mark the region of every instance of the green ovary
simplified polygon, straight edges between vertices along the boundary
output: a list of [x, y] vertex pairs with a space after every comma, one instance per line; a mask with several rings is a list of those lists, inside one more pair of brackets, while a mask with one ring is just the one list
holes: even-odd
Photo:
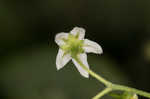
[[80, 40], [76, 37], [78, 36], [70, 35], [69, 35], [67, 40], [65, 40], [65, 42], [66, 44], [61, 47], [65, 52], [70, 53], [72, 57], [75, 57], [77, 54], [85, 52], [84, 51], [82, 47], [83, 47], [83, 40]]

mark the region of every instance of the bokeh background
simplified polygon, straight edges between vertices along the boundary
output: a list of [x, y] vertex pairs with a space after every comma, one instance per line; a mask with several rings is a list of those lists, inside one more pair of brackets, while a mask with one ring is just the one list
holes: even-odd
[[[80, 75], [75, 67], [71, 62], [65, 66], [66, 67], [59, 71], [56, 70], [55, 59], [57, 54], [58, 46], [55, 44], [54, 39], [55, 35], [60, 32], [69, 32], [73, 27], [78, 26], [86, 29], [86, 38], [98, 42], [102, 47], [104, 51], [103, 55], [88, 54], [88, 61], [92, 70], [93, 70], [107, 79], [117, 83], [127, 85], [150, 92], [150, 21], [150, 0], [76, 0], [0, 0], [0, 99], [90, 99], [100, 91], [103, 89], [103, 85], [91, 77], [88, 79], [84, 78]], [[108, 95], [102, 98], [105, 99], [112, 99]], [[142, 97], [138, 97], [141, 99], [146, 99]]]

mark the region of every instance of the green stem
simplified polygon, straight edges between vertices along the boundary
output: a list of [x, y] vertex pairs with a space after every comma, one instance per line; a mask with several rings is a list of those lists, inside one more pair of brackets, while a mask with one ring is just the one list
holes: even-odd
[[107, 87], [107, 88], [100, 92], [94, 97], [91, 99], [99, 99], [100, 98], [109, 92], [113, 90], [112, 89]]
[[85, 69], [88, 73], [99, 81], [103, 83], [104, 85], [108, 86], [112, 85], [111, 82], [110, 82], [106, 80], [102, 77], [91, 70], [86, 67], [80, 60], [80, 59], [77, 58], [79, 57], [75, 57], [75, 60], [79, 63], [81, 67]]
[[92, 99], [97, 99], [101, 97], [111, 91], [116, 90], [125, 91], [135, 93], [145, 97], [150, 98], [150, 93], [142, 91], [143, 90], [137, 90], [139, 89], [132, 88], [125, 86], [116, 84], [112, 84], [111, 82], [106, 80], [102, 77], [91, 70], [86, 67], [81, 61], [78, 57], [74, 57], [75, 60], [79, 63], [82, 68], [86, 70], [89, 74], [95, 78], [106, 86], [106, 89], [101, 92]]
[[130, 92], [138, 94], [145, 97], [150, 98], [150, 93], [140, 90], [133, 88], [128, 87], [126, 86], [115, 84], [113, 84], [112, 87], [113, 90], [117, 90]]

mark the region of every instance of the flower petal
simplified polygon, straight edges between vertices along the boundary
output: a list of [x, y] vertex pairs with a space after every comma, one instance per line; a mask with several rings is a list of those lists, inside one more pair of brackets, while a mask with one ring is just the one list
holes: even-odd
[[60, 46], [65, 44], [65, 41], [64, 43], [63, 39], [67, 39], [68, 37], [68, 33], [60, 32], [62, 33], [57, 34], [55, 37], [55, 42]]
[[77, 36], [78, 35], [79, 36], [79, 40], [80, 40], [84, 39], [85, 33], [85, 29], [78, 27], [74, 27], [72, 31], [71, 30], [71, 34], [74, 34], [72, 35]]
[[83, 50], [84, 48], [85, 52], [89, 53], [93, 52], [92, 53], [100, 54], [104, 52], [103, 51], [100, 45], [97, 43], [87, 39], [84, 40], [84, 45]]
[[[75, 59], [72, 59], [73, 62], [77, 68], [81, 75], [87, 78], [89, 78], [89, 76], [88, 72], [83, 69], [76, 61]], [[84, 54], [80, 54], [78, 57], [85, 66], [89, 69], [89, 66], [87, 60], [87, 56], [84, 52]]]
[[64, 56], [64, 51], [61, 49], [59, 49], [56, 59], [56, 66], [57, 70], [59, 70], [65, 66], [69, 61], [70, 59], [71, 61], [71, 57], [70, 54], [65, 54]]

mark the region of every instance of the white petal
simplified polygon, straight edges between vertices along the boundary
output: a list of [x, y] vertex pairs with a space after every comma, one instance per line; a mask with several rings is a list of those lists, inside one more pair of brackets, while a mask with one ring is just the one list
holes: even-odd
[[[87, 78], [89, 77], [89, 76], [88, 72], [83, 69], [76, 61], [77, 60], [72, 59], [73, 61], [73, 62], [77, 68], [81, 75]], [[78, 57], [87, 68], [89, 69], [89, 66], [87, 60], [87, 56], [84, 52], [84, 54], [80, 54]]]
[[55, 42], [60, 46], [65, 44], [65, 41], [64, 43], [63, 39], [67, 39], [68, 37], [68, 33], [60, 32], [62, 33], [57, 34], [55, 37]]
[[64, 55], [64, 51], [61, 49], [59, 49], [56, 59], [56, 66], [57, 70], [58, 70], [64, 67], [69, 61], [70, 59], [71, 61], [71, 57], [70, 54], [68, 54]]
[[83, 50], [84, 48], [85, 52], [89, 53], [93, 52], [92, 53], [100, 54], [104, 52], [103, 51], [100, 45], [97, 43], [87, 39], [84, 40], [84, 45]]
[[79, 40], [80, 40], [84, 39], [85, 33], [85, 29], [78, 27], [74, 27], [72, 31], [71, 30], [71, 34], [75, 35], [75, 36], [79, 34]]

